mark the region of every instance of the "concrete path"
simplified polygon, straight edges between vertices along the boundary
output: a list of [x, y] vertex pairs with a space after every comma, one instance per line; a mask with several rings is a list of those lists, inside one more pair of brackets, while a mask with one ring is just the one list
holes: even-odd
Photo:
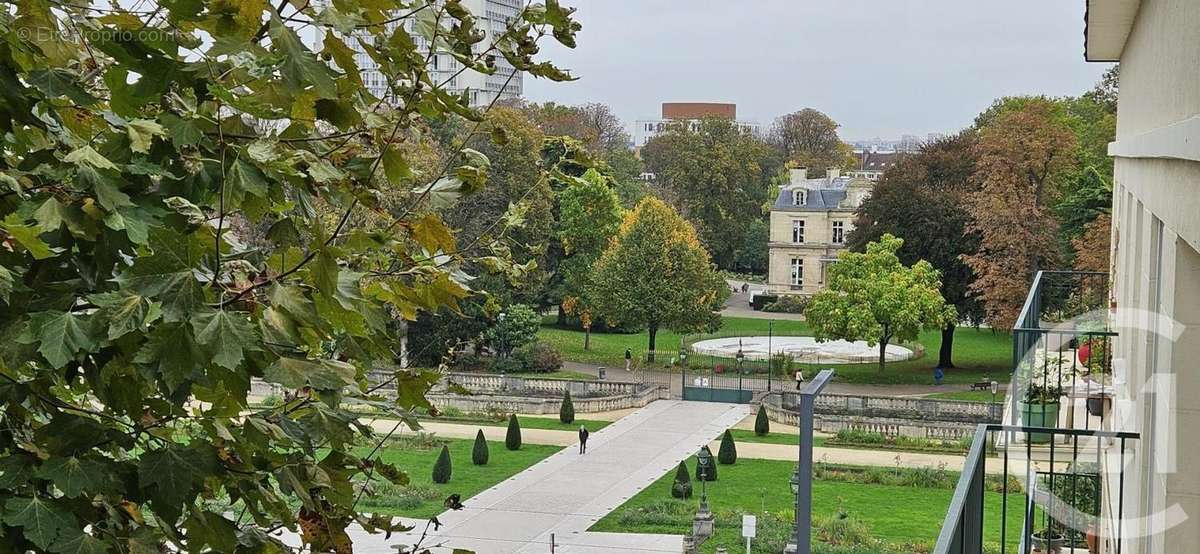
[[[425, 539], [421, 546], [432, 547], [433, 552], [451, 552], [453, 548], [463, 548], [483, 553], [548, 553], [552, 534], [558, 553], [597, 553], [623, 551], [680, 552], [682, 536], [599, 533], [585, 533], [590, 526], [650, 484], [749, 414], [748, 405], [666, 400], [655, 402], [591, 435], [587, 455], [579, 455], [576, 448], [567, 448], [486, 491], [466, 500], [465, 510], [445, 512], [437, 517], [443, 526]], [[393, 545], [414, 544], [420, 536], [419, 532], [386, 540], [382, 537], [358, 533], [354, 536], [355, 552], [373, 554], [397, 551]], [[394, 422], [382, 422], [390, 429]]]

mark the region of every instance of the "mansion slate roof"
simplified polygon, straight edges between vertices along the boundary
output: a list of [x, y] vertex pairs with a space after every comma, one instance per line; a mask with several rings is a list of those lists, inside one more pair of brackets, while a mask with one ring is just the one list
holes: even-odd
[[840, 203], [844, 201], [847, 195], [844, 181], [841, 188], [824, 188], [807, 191], [806, 202], [803, 206], [797, 206], [792, 204], [792, 190], [788, 188], [782, 188], [773, 206], [773, 210], [794, 211], [801, 211], [812, 210], [821, 211], [833, 209], [838, 209]]

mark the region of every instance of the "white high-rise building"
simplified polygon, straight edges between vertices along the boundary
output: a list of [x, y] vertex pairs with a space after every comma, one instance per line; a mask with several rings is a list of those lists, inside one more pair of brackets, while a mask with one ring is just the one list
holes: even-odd
[[[471, 70], [463, 70], [462, 65], [449, 54], [440, 54], [430, 57], [431, 78], [445, 90], [457, 95], [469, 90], [471, 106], [489, 105], [498, 95], [501, 100], [520, 97], [522, 93], [522, 74], [516, 71], [499, 52], [493, 52], [497, 70], [493, 75], [487, 75]], [[497, 37], [504, 33], [509, 23], [517, 17], [521, 10], [521, 0], [464, 0], [460, 3], [475, 16], [477, 27], [486, 33], [486, 38], [474, 46], [476, 55], [480, 55], [493, 45]], [[393, 96], [388, 89], [388, 78], [379, 70], [378, 66], [356, 41], [346, 41], [355, 52], [355, 60], [360, 70], [364, 85], [376, 96], [390, 100]], [[401, 22], [389, 24], [389, 33], [398, 25], [403, 25], [409, 32], [420, 51], [427, 54], [429, 45], [426, 40], [413, 32], [416, 17], [410, 17]], [[322, 43], [324, 29], [317, 27], [316, 45]], [[375, 37], [364, 33], [363, 38], [369, 41]]]

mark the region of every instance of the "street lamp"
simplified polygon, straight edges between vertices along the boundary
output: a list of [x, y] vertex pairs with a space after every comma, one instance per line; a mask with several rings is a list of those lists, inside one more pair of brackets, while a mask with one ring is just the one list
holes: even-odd
[[[506, 312], [500, 312], [498, 315], [499, 328], [500, 353], [502, 358], [507, 358], [507, 354], [505, 350], [505, 334], [502, 326], [506, 316]], [[501, 373], [504, 374], [504, 366], [501, 364]]]
[[709, 472], [712, 462], [712, 455], [710, 450], [706, 444], [701, 449], [697, 455], [697, 461], [702, 488], [702, 493], [700, 505], [700, 513], [706, 513], [709, 511], [707, 503], [706, 488], [706, 484], [708, 480]]
[[739, 338], [739, 348], [735, 356], [737, 363], [738, 368], [737, 368], [739, 380], [738, 383], [740, 392], [742, 389], [742, 380], [744, 372], [743, 367], [743, 363], [745, 356], [742, 347], [742, 342]]
[[992, 396], [992, 406], [993, 412], [995, 409], [996, 402], [996, 398], [999, 389], [999, 385], [997, 381], [994, 380], [990, 382], [990, 388]]

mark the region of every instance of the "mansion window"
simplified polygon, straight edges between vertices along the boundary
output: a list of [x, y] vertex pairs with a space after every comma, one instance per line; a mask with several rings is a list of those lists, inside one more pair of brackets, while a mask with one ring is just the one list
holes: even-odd
[[834, 221], [832, 224], [832, 243], [836, 244], [840, 244], [844, 243], [844, 222], [838, 221]]
[[792, 204], [796, 206], [805, 205], [806, 201], [806, 191], [799, 189], [792, 191]]
[[798, 220], [793, 220], [792, 237], [792, 242], [797, 244], [804, 243], [804, 239], [805, 221], [797, 219]]
[[803, 258], [793, 258], [791, 261], [791, 280], [790, 282], [793, 287], [799, 287], [803, 286]]

